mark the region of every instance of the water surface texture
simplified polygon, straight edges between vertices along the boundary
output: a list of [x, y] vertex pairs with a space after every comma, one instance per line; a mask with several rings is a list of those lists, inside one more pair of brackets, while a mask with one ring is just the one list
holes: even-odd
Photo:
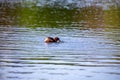
[[[119, 20], [120, 22], [120, 10], [118, 0], [114, 0], [117, 2], [110, 2], [110, 0], [101, 2], [98, 1], [97, 3], [87, 0], [86, 4], [82, 5], [80, 1], [78, 1], [81, 6], [70, 5], [75, 1], [73, 0], [67, 0], [66, 4], [62, 5], [63, 4], [59, 4], [65, 1], [63, 0], [58, 0], [58, 2], [54, 0], [49, 0], [47, 4], [44, 4], [47, 2], [41, 2], [38, 0], [34, 1], [30, 0], [30, 1], [26, 0], [25, 2], [22, 1], [20, 2], [16, 0], [6, 1], [8, 0], [0, 0], [0, 79], [3, 80], [120, 80], [120, 25]], [[44, 40], [48, 35], [53, 37], [57, 36], [60, 37], [61, 41], [60, 43], [45, 43]], [[111, 6], [103, 6], [103, 3], [106, 4], [108, 3]], [[95, 3], [96, 5], [92, 4]]]

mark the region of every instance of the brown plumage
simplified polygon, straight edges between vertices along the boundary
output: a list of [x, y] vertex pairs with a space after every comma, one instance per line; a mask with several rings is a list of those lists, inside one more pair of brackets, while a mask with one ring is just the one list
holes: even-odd
[[47, 37], [44, 41], [47, 43], [55, 42], [59, 42], [61, 40], [57, 37], [53, 38], [51, 37]]

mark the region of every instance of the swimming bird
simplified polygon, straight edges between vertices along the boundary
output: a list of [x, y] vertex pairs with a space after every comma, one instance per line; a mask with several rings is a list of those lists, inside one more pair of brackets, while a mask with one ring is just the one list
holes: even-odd
[[48, 37], [44, 40], [46, 43], [59, 42], [60, 42], [60, 39], [58, 37], [52, 38], [53, 37]]

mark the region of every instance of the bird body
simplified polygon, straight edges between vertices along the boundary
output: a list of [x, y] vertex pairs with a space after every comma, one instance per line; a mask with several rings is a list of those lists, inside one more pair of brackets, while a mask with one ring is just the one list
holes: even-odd
[[58, 37], [52, 38], [53, 37], [48, 37], [44, 40], [46, 43], [59, 42], [60, 42], [60, 39]]

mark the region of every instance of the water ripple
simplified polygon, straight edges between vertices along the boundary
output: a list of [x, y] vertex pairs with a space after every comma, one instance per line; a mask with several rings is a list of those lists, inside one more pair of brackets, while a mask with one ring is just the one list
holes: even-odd
[[[104, 80], [110, 80], [115, 79], [113, 80], [118, 80], [120, 73], [119, 74], [120, 66], [120, 54], [119, 56], [120, 49], [118, 41], [113, 38], [111, 38], [115, 35], [118, 35], [118, 33], [112, 32], [104, 32], [106, 31], [100, 29], [96, 30], [81, 30], [69, 28], [70, 29], [48, 28], [37, 28], [32, 30], [28, 28], [15, 28], [9, 27], [11, 28], [0, 27], [1, 31], [2, 31], [0, 35], [0, 74], [2, 74], [0, 78], [5, 79], [3, 80], [13, 79], [17, 80], [18, 79], [22, 80], [35, 79], [45, 79], [46, 75], [50, 78], [52, 75], [55, 79], [55, 76], [62, 76], [60, 77], [65, 78], [68, 76], [74, 76], [78, 77], [76, 79], [80, 77], [78, 76], [79, 75], [84, 77], [80, 78], [81, 79], [86, 79], [91, 78], [91, 80], [94, 80], [94, 75], [97, 79], [101, 77], [99, 76], [104, 76], [105, 79], [101, 79]], [[50, 44], [44, 43], [44, 38], [49, 35], [52, 34], [52, 36], [59, 36], [63, 42], [59, 43], [52, 43]], [[108, 79], [106, 76], [110, 76], [112, 77]], [[38, 75], [39, 74], [43, 77], [39, 77]], [[77, 76], [73, 74], [79, 74]], [[95, 75], [98, 74], [98, 73], [101, 75]], [[109, 35], [113, 35], [113, 36], [109, 36]], [[3, 74], [7, 74], [5, 75], [7, 76], [3, 75]], [[6, 79], [3, 78], [6, 77]], [[32, 76], [27, 76], [30, 75]]]

